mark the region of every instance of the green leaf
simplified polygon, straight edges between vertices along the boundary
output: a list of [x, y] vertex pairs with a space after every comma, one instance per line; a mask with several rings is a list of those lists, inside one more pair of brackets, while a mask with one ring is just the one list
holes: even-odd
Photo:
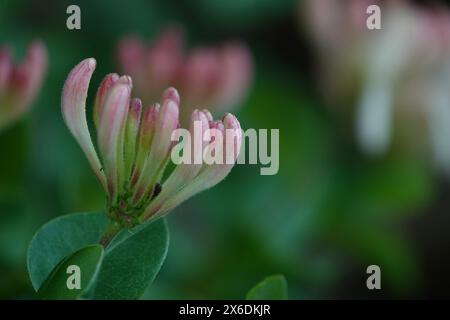
[[92, 294], [94, 299], [138, 299], [142, 296], [149, 285], [153, 281], [160, 269], [165, 259], [168, 250], [169, 238], [168, 228], [164, 219], [159, 219], [153, 222], [145, 224], [132, 233], [128, 231], [123, 231], [109, 247], [99, 274], [95, 289]]
[[[116, 236], [105, 250], [103, 261], [95, 281], [85, 297], [97, 299], [139, 299], [158, 273], [166, 257], [169, 241], [168, 229], [164, 218], [153, 222], [142, 225], [132, 230], [124, 230]], [[28, 269], [33, 286], [37, 291], [50, 275], [56, 266], [66, 257], [83, 247], [93, 244], [98, 244], [104, 231], [107, 227], [108, 221], [104, 214], [98, 213], [78, 213], [60, 217], [49, 222], [38, 231], [31, 242], [28, 252]]]
[[57, 264], [61, 262], [66, 257], [85, 246], [98, 243], [103, 232], [107, 226], [108, 221], [105, 215], [101, 213], [78, 213], [59, 217], [43, 225], [37, 232], [33, 238], [28, 249], [27, 264], [30, 277], [33, 287], [37, 291], [49, 276]]
[[266, 278], [251, 289], [248, 293], [246, 297], [247, 300], [284, 300], [288, 299], [287, 286], [286, 278], [282, 275], [274, 275]]
[[[44, 299], [59, 299], [70, 300], [79, 298], [83, 293], [87, 292], [94, 281], [97, 275], [101, 265], [104, 251], [103, 246], [99, 245], [89, 245], [79, 250], [65, 259], [59, 264], [55, 268], [53, 272], [39, 290], [38, 295]], [[68, 284], [76, 284], [76, 277], [79, 276], [79, 288], [69, 288]], [[70, 270], [71, 265], [79, 269]]]

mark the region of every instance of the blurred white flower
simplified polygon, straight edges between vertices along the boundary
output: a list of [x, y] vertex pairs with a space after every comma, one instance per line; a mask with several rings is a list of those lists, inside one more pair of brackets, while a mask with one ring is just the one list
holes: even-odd
[[[308, 0], [304, 6], [307, 23], [319, 57], [321, 90], [330, 104], [334, 104], [341, 111], [350, 108], [358, 142], [364, 152], [371, 155], [383, 155], [394, 147], [411, 151], [422, 156], [433, 154], [433, 160], [442, 168], [450, 172], [450, 143], [446, 137], [450, 132], [450, 10], [445, 7], [418, 7], [406, 1], [370, 1], [350, 0], [344, 1], [322, 0]], [[378, 4], [381, 8], [382, 30], [368, 30], [366, 26], [367, 13], [366, 9], [369, 4]]]

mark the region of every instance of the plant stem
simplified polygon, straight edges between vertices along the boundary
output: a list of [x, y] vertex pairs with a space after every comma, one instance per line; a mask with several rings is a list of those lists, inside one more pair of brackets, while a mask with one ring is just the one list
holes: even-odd
[[114, 221], [112, 222], [111, 222], [103, 234], [99, 242], [104, 248], [106, 248], [114, 237], [122, 230], [122, 228], [120, 224]]

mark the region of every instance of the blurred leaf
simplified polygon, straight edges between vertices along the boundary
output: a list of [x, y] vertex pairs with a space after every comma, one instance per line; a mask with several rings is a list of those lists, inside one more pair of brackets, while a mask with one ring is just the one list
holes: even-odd
[[7, 199], [0, 196], [0, 264], [5, 264], [12, 268], [22, 268], [30, 238], [33, 234], [37, 224], [36, 218], [19, 199], [15, 199], [13, 198]]
[[200, 13], [200, 18], [205, 19], [209, 24], [231, 29], [240, 29], [260, 24], [266, 24], [282, 16], [291, 14], [296, 5], [296, 0], [237, 0], [219, 1], [197, 0], [192, 0], [192, 4], [197, 7]]
[[145, 224], [136, 230], [131, 232], [127, 231], [122, 232], [118, 237], [107, 249], [103, 264], [99, 274], [97, 282], [93, 292], [94, 299], [137, 299], [141, 298], [147, 288], [153, 281], [160, 269], [166, 257], [169, 241], [169, 233], [165, 219], [159, 219], [153, 222]]
[[[83, 293], [87, 291], [94, 281], [97, 275], [101, 265], [104, 251], [102, 245], [91, 245], [81, 249], [62, 261], [54, 270], [38, 292], [39, 296], [44, 299], [60, 299], [69, 300], [79, 298]], [[80, 289], [69, 289], [67, 283], [71, 274], [67, 269], [72, 265], [80, 267]]]
[[355, 258], [364, 268], [371, 264], [379, 265], [382, 270], [386, 285], [393, 293], [401, 294], [413, 289], [419, 284], [419, 278], [420, 274], [417, 263], [417, 258], [409, 243], [401, 235], [399, 231], [394, 228], [383, 225], [360, 223], [356, 221], [350, 221], [333, 224], [329, 226], [331, 238], [328, 240], [334, 245], [340, 246], [341, 250]]
[[354, 200], [350, 202], [355, 206], [357, 211], [366, 215], [371, 215], [380, 218], [380, 216], [401, 215], [413, 213], [427, 203], [433, 197], [434, 180], [428, 167], [419, 161], [406, 157], [397, 157], [389, 157], [383, 161], [372, 163], [362, 163], [360, 167], [347, 168], [346, 177], [353, 177], [353, 190], [349, 193]]
[[15, 123], [4, 131], [0, 131], [1, 164], [0, 167], [0, 192], [10, 195], [15, 194], [20, 190], [24, 174], [24, 167], [26, 163], [27, 153], [26, 149], [28, 140], [26, 127], [23, 123], [19, 124]]
[[287, 283], [285, 277], [282, 275], [274, 275], [266, 278], [249, 291], [246, 297], [247, 300], [288, 300]]
[[103, 232], [106, 228], [108, 222], [106, 216], [101, 213], [77, 213], [59, 217], [45, 224], [37, 231], [30, 244], [28, 251], [27, 264], [30, 277], [33, 287], [37, 291], [48, 277], [57, 264], [63, 259], [77, 250], [88, 245], [98, 243]]

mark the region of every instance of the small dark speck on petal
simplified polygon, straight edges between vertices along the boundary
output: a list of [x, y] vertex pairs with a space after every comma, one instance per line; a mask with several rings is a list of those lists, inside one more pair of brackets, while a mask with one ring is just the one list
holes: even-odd
[[162, 187], [160, 183], [156, 183], [155, 187], [154, 187], [151, 199], [153, 200], [154, 198], [158, 196], [162, 189]]

